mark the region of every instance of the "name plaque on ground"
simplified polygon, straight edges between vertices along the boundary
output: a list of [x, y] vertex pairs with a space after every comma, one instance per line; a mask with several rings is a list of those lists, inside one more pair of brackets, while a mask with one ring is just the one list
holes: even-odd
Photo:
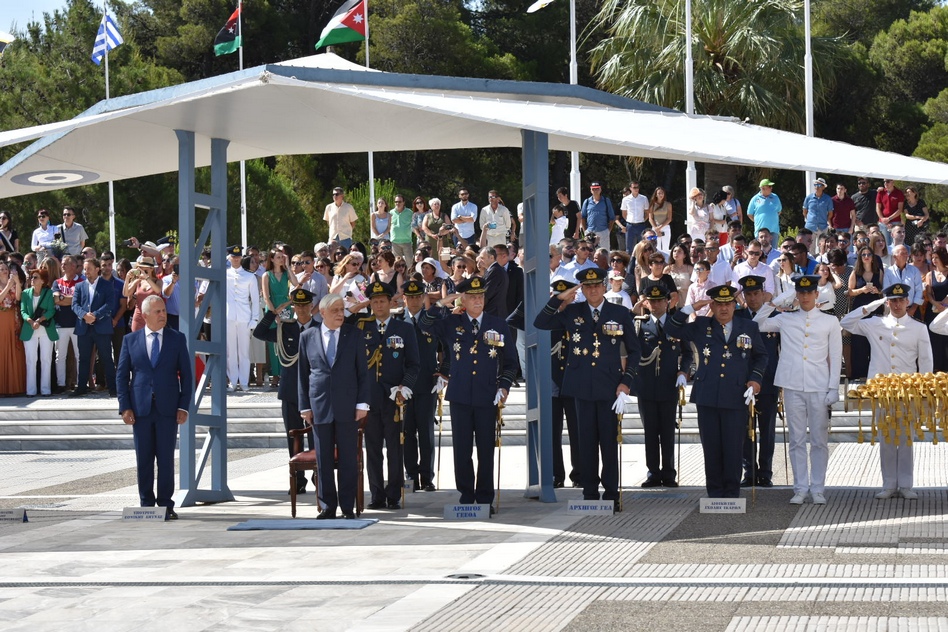
[[17, 509], [6, 509], [0, 510], [0, 523], [7, 523], [11, 522], [24, 523], [28, 522], [28, 520], [25, 509], [21, 508]]
[[611, 500], [570, 500], [568, 504], [567, 511], [569, 515], [608, 516], [613, 516], [615, 503]]
[[445, 520], [485, 520], [490, 518], [489, 507], [491, 506], [487, 504], [451, 504], [444, 506], [444, 513], [443, 515]]
[[166, 507], [125, 507], [123, 510], [123, 521], [132, 522], [165, 521], [166, 515]]
[[702, 498], [700, 501], [700, 513], [705, 514], [742, 514], [746, 513], [746, 498]]

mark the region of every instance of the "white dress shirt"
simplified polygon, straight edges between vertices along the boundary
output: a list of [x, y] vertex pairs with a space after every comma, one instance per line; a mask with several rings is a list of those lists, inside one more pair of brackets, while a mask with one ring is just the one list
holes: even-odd
[[842, 318], [840, 324], [843, 329], [867, 337], [871, 348], [871, 353], [868, 374], [870, 378], [882, 374], [898, 373], [933, 372], [933, 358], [931, 346], [926, 326], [906, 315], [898, 319], [890, 314], [882, 317], [865, 318], [865, 308], [857, 308]]
[[761, 332], [779, 332], [781, 345], [785, 352], [780, 354], [774, 380], [776, 386], [803, 392], [824, 392], [838, 390], [840, 377], [842, 350], [842, 337], [839, 323], [835, 317], [824, 313], [815, 307], [809, 311], [802, 310], [781, 313], [771, 318], [774, 307], [765, 303], [754, 318]]

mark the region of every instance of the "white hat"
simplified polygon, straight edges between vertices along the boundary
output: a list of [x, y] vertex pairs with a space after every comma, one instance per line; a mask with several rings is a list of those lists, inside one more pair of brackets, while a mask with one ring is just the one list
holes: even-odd
[[437, 277], [444, 279], [448, 278], [448, 274], [443, 269], [441, 265], [433, 257], [427, 257], [415, 265], [415, 271], [420, 274], [422, 274], [422, 265], [427, 264], [433, 267]]

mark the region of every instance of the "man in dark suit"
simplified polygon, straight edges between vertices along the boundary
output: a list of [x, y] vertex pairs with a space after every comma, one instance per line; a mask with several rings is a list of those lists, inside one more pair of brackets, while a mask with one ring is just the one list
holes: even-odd
[[[355, 327], [344, 323], [345, 309], [342, 296], [328, 293], [319, 303], [319, 313], [323, 320], [321, 326], [303, 331], [300, 341], [298, 385], [300, 413], [305, 423], [314, 427], [318, 473], [318, 499], [322, 510], [316, 519], [334, 519], [339, 508], [345, 518], [353, 518], [358, 479], [358, 430], [366, 418], [371, 394], [365, 354], [365, 347], [360, 331]], [[338, 493], [334, 468], [335, 454], [338, 454]]]
[[[705, 463], [707, 493], [709, 498], [738, 498], [740, 493], [744, 436], [748, 431], [748, 405], [760, 390], [768, 359], [766, 349], [755, 322], [734, 317], [737, 290], [724, 284], [707, 292], [710, 298], [695, 302], [672, 315], [665, 327], [667, 334], [695, 344], [698, 354], [691, 399], [697, 406], [698, 422]], [[712, 317], [696, 317], [694, 322], [687, 322], [690, 314], [710, 304]]]
[[[414, 329], [409, 323], [391, 317], [391, 300], [396, 288], [377, 280], [366, 288], [373, 317], [359, 321], [365, 345], [371, 390], [370, 408], [365, 425], [365, 444], [367, 460], [367, 471], [371, 497], [369, 509], [400, 509], [400, 499], [404, 476], [402, 434], [404, 430], [403, 419], [396, 419], [397, 405], [412, 399], [419, 368], [419, 355]], [[386, 483], [383, 471], [383, 442], [388, 463]]]
[[[290, 457], [294, 456], [294, 439], [289, 434], [290, 429], [302, 429], [304, 425], [299, 410], [298, 358], [300, 337], [303, 331], [318, 326], [313, 317], [313, 294], [302, 287], [290, 293], [296, 319], [289, 322], [278, 322], [276, 328], [272, 326], [276, 319], [276, 314], [268, 310], [253, 331], [253, 336], [258, 339], [277, 344], [278, 354], [281, 358], [282, 371], [277, 395], [281, 402], [282, 415], [287, 435], [288, 448]], [[297, 475], [296, 487], [298, 495], [304, 493], [307, 485], [305, 472], [299, 471]], [[315, 446], [312, 430], [307, 435], [310, 448]]]
[[477, 257], [478, 268], [486, 289], [484, 293], [484, 312], [492, 316], [504, 319], [508, 316], [507, 303], [507, 292], [508, 284], [507, 272], [496, 262], [496, 252], [493, 247], [485, 247], [480, 250]]
[[435, 469], [434, 438], [435, 412], [438, 395], [434, 392], [438, 373], [438, 353], [441, 346], [437, 337], [421, 329], [420, 320], [425, 304], [424, 286], [416, 280], [410, 280], [402, 286], [405, 308], [403, 319], [413, 327], [418, 347], [420, 364], [413, 395], [405, 408], [405, 428], [404, 461], [406, 474], [413, 482], [413, 490], [435, 491], [434, 481]]
[[[534, 326], [546, 330], [567, 330], [570, 341], [567, 363], [560, 395], [574, 398], [579, 429], [583, 494], [584, 500], [600, 500], [599, 485], [601, 481], [604, 490], [601, 496], [603, 500], [619, 501], [618, 422], [613, 407], [620, 393], [626, 396], [631, 394], [641, 354], [632, 316], [628, 309], [604, 300], [606, 272], [597, 267], [583, 270], [578, 275], [586, 301], [573, 303], [580, 285], [576, 285], [554, 296], [535, 318]], [[623, 371], [620, 343], [624, 343], [627, 353], [626, 367]], [[600, 453], [602, 457], [601, 476], [599, 465]]]
[[105, 370], [106, 382], [111, 397], [116, 397], [116, 373], [113, 358], [111, 342], [113, 330], [112, 321], [112, 309], [114, 290], [112, 283], [100, 278], [99, 274], [101, 266], [99, 259], [85, 259], [83, 267], [86, 280], [76, 285], [72, 305], [72, 309], [78, 318], [75, 327], [79, 350], [79, 373], [77, 377], [77, 388], [72, 395], [81, 396], [87, 394], [93, 354], [93, 347], [97, 348], [100, 361]]
[[642, 348], [642, 358], [637, 375], [638, 379], [638, 403], [644, 429], [647, 477], [642, 487], [677, 487], [675, 460], [676, 405], [679, 399], [679, 387], [685, 385], [693, 363], [693, 352], [690, 344], [684, 344], [664, 332], [668, 316], [669, 293], [663, 285], [654, 285], [647, 288], [645, 297], [650, 315], [635, 318], [637, 334]]
[[[757, 432], [755, 442], [747, 433], [744, 438], [743, 463], [744, 474], [741, 483], [741, 487], [750, 487], [755, 484], [762, 487], [772, 487], [773, 462], [778, 401], [780, 388], [775, 385], [776, 371], [779, 359], [780, 333], [762, 331], [761, 336], [764, 342], [768, 356], [768, 361], [761, 385], [761, 392], [757, 395], [755, 408]], [[765, 304], [765, 296], [763, 290], [765, 278], [750, 274], [738, 280], [742, 286], [746, 307], [735, 311], [735, 318], [754, 319]]]
[[[141, 304], [146, 327], [127, 335], [123, 341], [119, 360], [117, 385], [120, 411], [124, 422], [132, 426], [136, 453], [138, 485], [141, 506], [167, 506], [166, 520], [177, 520], [172, 497], [174, 490], [174, 454], [178, 426], [187, 422], [189, 408], [193, 400], [193, 358], [189, 352], [185, 335], [171, 328], [166, 328], [167, 314], [164, 302], [159, 296], [150, 296]], [[157, 460], [157, 495], [154, 488], [154, 469]]]
[[[505, 305], [506, 309], [506, 316], [512, 314], [523, 301], [525, 280], [523, 270], [511, 257], [511, 244], [499, 245], [494, 247], [498, 266], [506, 272], [508, 281]], [[511, 327], [511, 333], [514, 343], [516, 344], [520, 370], [521, 374], [525, 359], [525, 347], [521, 337], [523, 328]]]
[[[505, 402], [516, 371], [516, 352], [511, 342], [508, 324], [503, 320], [485, 312], [486, 282], [478, 276], [460, 282], [457, 287], [465, 313], [455, 314], [440, 304], [454, 301], [457, 295], [451, 295], [439, 301], [423, 314], [421, 324], [423, 329], [434, 332], [441, 341], [444, 352], [439, 374], [448, 381], [446, 399], [450, 402], [456, 483], [462, 504], [492, 504], [495, 496], [493, 461], [498, 404]], [[478, 467], [475, 475], [472, 453], [476, 443]]]

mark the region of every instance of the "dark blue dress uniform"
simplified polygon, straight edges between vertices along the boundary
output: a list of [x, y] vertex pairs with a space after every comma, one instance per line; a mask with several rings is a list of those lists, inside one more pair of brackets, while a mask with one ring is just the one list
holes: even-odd
[[[635, 318], [636, 331], [642, 350], [642, 357], [637, 374], [638, 407], [644, 428], [646, 461], [649, 476], [642, 487], [677, 486], [675, 463], [675, 433], [677, 426], [675, 414], [679, 396], [676, 382], [679, 372], [690, 375], [693, 363], [693, 353], [690, 345], [668, 335], [665, 331], [663, 322], [671, 316], [667, 312], [658, 321], [651, 315]], [[653, 285], [646, 290], [646, 297], [652, 300], [669, 298], [667, 289], [659, 285]]]
[[[276, 327], [271, 328], [276, 318], [276, 314], [268, 310], [252, 332], [255, 338], [283, 346], [277, 352], [281, 357], [282, 376], [278, 388], [277, 395], [281, 403], [281, 409], [284, 425], [287, 432], [287, 443], [290, 457], [294, 456], [294, 440], [289, 434], [289, 430], [305, 428], [299, 410], [298, 365], [299, 341], [302, 331], [319, 326], [315, 320], [302, 324], [296, 321], [277, 323]], [[292, 293], [293, 304], [312, 304], [313, 293], [301, 288]], [[305, 472], [301, 471], [297, 473], [297, 492], [302, 493], [306, 486]], [[308, 444], [311, 450], [315, 445], [311, 427], [307, 434]]]
[[[569, 477], [573, 487], [581, 487], [580, 468], [579, 435], [576, 414], [575, 401], [570, 397], [563, 397], [561, 393], [569, 345], [569, 334], [564, 330], [552, 330], [551, 337], [552, 416], [552, 426], [553, 470], [554, 488], [565, 487], [566, 473], [563, 453], [562, 438], [565, 417], [569, 440], [569, 449], [571, 465]], [[509, 325], [516, 329], [525, 330], [523, 302], [506, 318]], [[564, 279], [558, 279], [551, 282], [551, 289], [557, 294], [578, 285]]]
[[[432, 333], [422, 330], [419, 320], [424, 312], [420, 312], [413, 317], [406, 308], [402, 318], [413, 327], [418, 345], [420, 365], [414, 389], [414, 394], [405, 407], [405, 426], [404, 463], [407, 477], [413, 481], [415, 489], [434, 491], [434, 465], [435, 459], [434, 444], [435, 412], [438, 398], [437, 394], [431, 392], [435, 384], [439, 366], [438, 353], [441, 347], [440, 342]], [[414, 279], [402, 285], [403, 295], [423, 295], [425, 291], [423, 285]]]
[[[704, 454], [707, 492], [710, 498], [739, 497], [744, 437], [748, 428], [748, 409], [744, 401], [747, 381], [762, 383], [767, 364], [767, 353], [756, 323], [743, 319], [731, 319], [730, 334], [726, 339], [724, 327], [713, 317], [697, 317], [693, 323], [686, 322], [691, 312], [686, 308], [667, 319], [666, 333], [685, 341], [694, 343], [698, 354], [696, 360], [697, 368], [692, 388], [691, 401], [697, 405], [699, 430]], [[708, 293], [717, 302], [733, 302], [736, 290], [728, 286], [718, 286]]]
[[[616, 415], [612, 410], [618, 386], [623, 383], [635, 394], [635, 374], [641, 355], [632, 315], [626, 308], [604, 301], [595, 309], [587, 302], [573, 303], [558, 311], [563, 301], [554, 296], [535, 318], [534, 326], [546, 330], [565, 330], [569, 336], [569, 350], [560, 395], [574, 398], [578, 423], [584, 500], [600, 499], [599, 484], [603, 486], [602, 500], [619, 500], [618, 428]], [[606, 272], [595, 267], [580, 272], [580, 281], [586, 285], [603, 284]], [[625, 372], [621, 365], [620, 342], [625, 344], [628, 357]], [[599, 470], [599, 454], [603, 457], [601, 474]], [[594, 309], [599, 311], [597, 319]]]
[[[452, 314], [448, 309], [434, 306], [424, 313], [421, 323], [423, 329], [434, 333], [440, 340], [444, 351], [439, 373], [450, 379], [446, 391], [446, 398], [450, 403], [456, 484], [463, 504], [492, 504], [495, 492], [493, 463], [497, 407], [494, 402], [498, 389], [509, 389], [516, 376], [518, 357], [506, 322], [498, 317], [482, 312], [476, 331], [469, 314]], [[458, 284], [457, 290], [461, 293], [483, 293], [486, 287], [482, 278], [474, 277]], [[472, 455], [475, 444], [477, 451], [477, 473], [475, 477]]]
[[[742, 463], [744, 472], [742, 486], [749, 486], [753, 483], [766, 487], [772, 487], [773, 459], [775, 448], [776, 421], [778, 408], [779, 389], [774, 383], [780, 348], [780, 334], [775, 332], [760, 332], [769, 358], [761, 386], [761, 391], [756, 397], [756, 419], [757, 455], [754, 454], [755, 442], [750, 438], [749, 433], [745, 434]], [[762, 290], [764, 278], [760, 277], [745, 277], [741, 282], [746, 291], [751, 288]], [[735, 310], [735, 319], [753, 319], [756, 313], [747, 308]]]
[[[401, 436], [403, 429], [402, 420], [396, 421], [396, 402], [391, 399], [391, 388], [404, 386], [414, 391], [420, 363], [414, 329], [410, 324], [390, 316], [386, 323], [381, 323], [374, 317], [359, 322], [365, 345], [371, 393], [370, 409], [365, 426], [366, 469], [371, 499], [370, 508], [400, 508], [399, 504], [404, 478]], [[367, 288], [368, 299], [380, 296], [393, 297], [394, 289], [387, 284], [376, 281]], [[383, 471], [383, 441], [387, 460], [387, 485]]]

